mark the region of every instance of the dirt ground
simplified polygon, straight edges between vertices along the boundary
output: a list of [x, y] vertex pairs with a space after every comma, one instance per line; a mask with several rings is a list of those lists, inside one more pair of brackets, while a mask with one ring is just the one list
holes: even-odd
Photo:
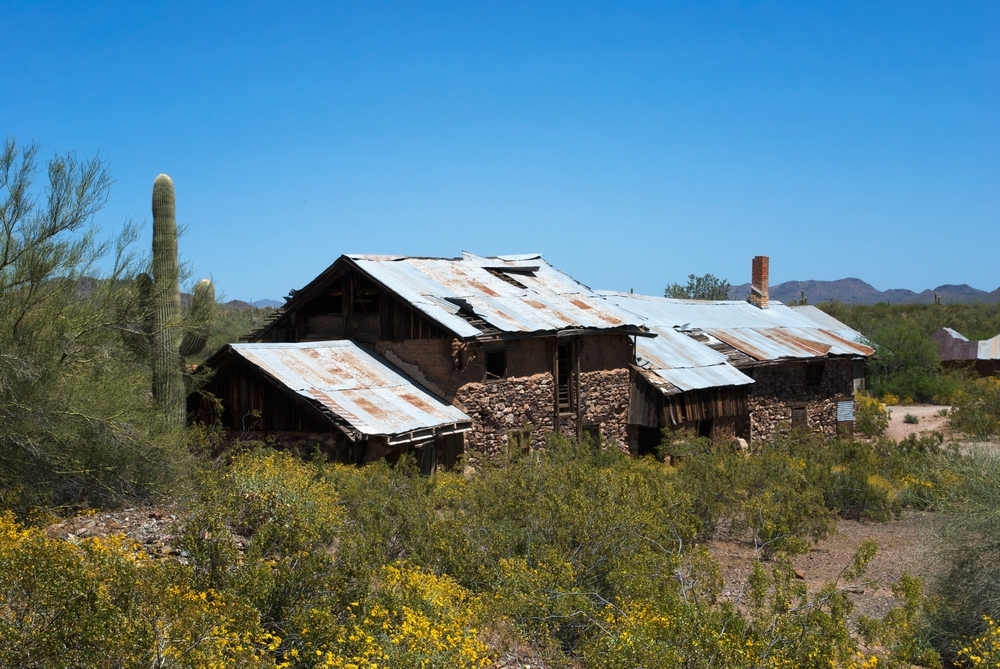
[[[839, 585], [846, 588], [855, 606], [855, 614], [879, 618], [897, 603], [891, 592], [893, 584], [905, 573], [926, 578], [934, 572], [929, 555], [929, 539], [933, 537], [938, 516], [930, 512], [906, 510], [900, 519], [884, 523], [865, 523], [840, 519], [837, 534], [816, 543], [808, 553], [793, 558], [796, 574], [804, 580], [810, 592], [814, 592], [830, 581], [839, 581]], [[725, 584], [724, 596], [736, 599], [751, 570], [756, 557], [752, 546], [748, 542], [714, 541], [709, 546], [712, 556], [718, 561]], [[851, 565], [858, 546], [869, 538], [880, 546], [879, 552], [869, 565], [866, 574], [860, 581], [841, 581], [842, 570]]]
[[[887, 406], [890, 416], [890, 423], [886, 436], [896, 441], [903, 439], [912, 434], [935, 431], [942, 433], [947, 440], [955, 436], [949, 428], [946, 415], [941, 414], [950, 410], [947, 406], [911, 404], [913, 405], [901, 405]], [[917, 418], [918, 423], [906, 423], [905, 419], [907, 415]]]

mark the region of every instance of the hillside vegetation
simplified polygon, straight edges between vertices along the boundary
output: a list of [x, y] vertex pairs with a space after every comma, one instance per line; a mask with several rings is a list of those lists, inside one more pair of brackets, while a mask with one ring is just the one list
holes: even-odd
[[[149, 350], [137, 345], [137, 275], [149, 267], [133, 255], [134, 226], [102, 245], [91, 223], [111, 184], [103, 164], [61, 155], [48, 163], [45, 196], [32, 196], [36, 149], [7, 141], [0, 164], [0, 667], [443, 667], [530, 666], [606, 668], [663, 667], [810, 667], [939, 666], [943, 660], [990, 667], [1000, 662], [999, 507], [1000, 465], [995, 457], [963, 455], [934, 435], [886, 441], [883, 404], [871, 397], [863, 402], [858, 421], [868, 436], [825, 443], [806, 433], [785, 433], [749, 454], [685, 434], [665, 434], [660, 458], [631, 459], [602, 444], [551, 437], [543, 450], [512, 450], [479, 468], [420, 476], [412, 458], [358, 468], [300, 460], [260, 443], [236, 443], [224, 449], [219, 434], [206, 426], [173, 427], [152, 400]], [[837, 517], [888, 522], [908, 506], [949, 514], [945, 577], [938, 584], [907, 576], [894, 585], [898, 606], [878, 621], [854, 617], [847, 588], [856, 587], [877, 547], [866, 543], [838, 580], [809, 593], [788, 560], [834, 530]], [[178, 517], [174, 549], [167, 556], [117, 535], [68, 540], [51, 537], [45, 529], [59, 517], [154, 504], [169, 504]], [[726, 597], [705, 542], [720, 535], [747, 543], [759, 559], [738, 597]], [[220, 311], [213, 347], [255, 323], [263, 314]], [[969, 385], [969, 416], [996, 416], [994, 387]]]

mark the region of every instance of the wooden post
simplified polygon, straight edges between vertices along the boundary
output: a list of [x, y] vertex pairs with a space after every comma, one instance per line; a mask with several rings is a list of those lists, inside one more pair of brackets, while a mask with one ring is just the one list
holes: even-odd
[[559, 392], [559, 342], [557, 338], [553, 338], [553, 388], [554, 410], [554, 423], [553, 430], [555, 434], [560, 434], [560, 415]]
[[575, 365], [575, 400], [577, 416], [576, 437], [578, 442], [582, 440], [583, 434], [583, 423], [584, 417], [583, 413], [584, 409], [581, 397], [581, 370], [580, 357], [581, 341], [578, 337], [573, 340], [573, 353]]

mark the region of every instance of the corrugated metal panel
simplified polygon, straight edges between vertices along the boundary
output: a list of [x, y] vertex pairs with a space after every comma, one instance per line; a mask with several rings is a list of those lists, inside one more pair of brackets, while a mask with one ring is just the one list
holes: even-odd
[[686, 335], [666, 327], [654, 327], [649, 330], [658, 336], [654, 338], [645, 337], [637, 338], [636, 351], [639, 363], [643, 366], [652, 369], [683, 368], [701, 367], [727, 363], [727, 357]]
[[[464, 338], [484, 334], [460, 315], [460, 305], [471, 308], [473, 314], [503, 332], [556, 331], [571, 328], [593, 328], [604, 329], [638, 324], [641, 319], [618, 308], [587, 287], [553, 268], [537, 255], [486, 258], [466, 253], [460, 259], [406, 258], [360, 255], [347, 256], [362, 270], [433, 320]], [[500, 272], [510, 280], [506, 280], [492, 272]]]
[[769, 309], [761, 309], [742, 301], [706, 301], [684, 300], [603, 291], [599, 293], [620, 308], [636, 315], [651, 329], [670, 328], [682, 331], [703, 331], [759, 361], [832, 355], [868, 356], [874, 352], [872, 348], [859, 342], [861, 335], [830, 316], [818, 317], [814, 308], [810, 311], [790, 308], [778, 302], [771, 302]]
[[655, 369], [650, 371], [683, 391], [718, 387], [747, 385], [753, 383], [753, 379], [726, 363], [716, 365], [693, 368]]
[[232, 350], [294, 392], [318, 402], [363, 434], [389, 436], [459, 424], [459, 432], [471, 428], [471, 418], [419, 388], [384, 362], [347, 340], [321, 342], [258, 344], [230, 344]]
[[941, 329], [947, 334], [953, 338], [963, 341], [969, 341], [968, 338], [951, 328], [945, 327]]
[[[748, 385], [754, 381], [728, 363], [726, 356], [685, 335], [668, 328], [654, 328], [655, 338], [637, 338], [636, 347], [637, 364], [645, 370], [682, 391], [724, 386]], [[674, 392], [672, 387], [667, 392]]]
[[854, 403], [853, 399], [848, 401], [842, 401], [837, 403], [837, 422], [849, 422], [854, 421]]
[[982, 340], [978, 342], [977, 358], [981, 360], [995, 360], [1000, 359], [1000, 334], [988, 340]]

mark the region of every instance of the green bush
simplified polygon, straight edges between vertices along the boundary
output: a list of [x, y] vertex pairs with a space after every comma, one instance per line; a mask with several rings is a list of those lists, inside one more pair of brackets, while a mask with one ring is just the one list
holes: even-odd
[[100, 244], [91, 221], [109, 196], [110, 176], [100, 160], [79, 161], [71, 153], [48, 161], [47, 199], [36, 197], [32, 181], [37, 171], [37, 146], [20, 148], [10, 139], [0, 152], [0, 203], [6, 234], [0, 235], [0, 488], [0, 504], [24, 514], [35, 506], [89, 507], [148, 501], [175, 491], [186, 481], [190, 461], [183, 446], [183, 433], [163, 423], [150, 401], [150, 376], [124, 343], [136, 302], [131, 279], [140, 268], [129, 250], [139, 231], [129, 223], [118, 237]]
[[855, 428], [862, 434], [869, 437], [881, 436], [888, 430], [890, 415], [884, 404], [877, 399], [862, 391], [856, 394], [855, 399], [858, 408], [855, 417]]
[[988, 377], [968, 381], [953, 397], [953, 407], [949, 417], [949, 422], [952, 428], [979, 439], [986, 439], [1000, 432], [1000, 378]]
[[973, 638], [988, 632], [985, 617], [1000, 620], [1000, 459], [997, 455], [982, 452], [973, 455], [963, 463], [959, 479], [953, 486], [947, 522], [941, 524], [937, 556], [945, 567], [935, 586], [941, 603], [933, 620], [937, 643], [947, 658], [951, 658]]

